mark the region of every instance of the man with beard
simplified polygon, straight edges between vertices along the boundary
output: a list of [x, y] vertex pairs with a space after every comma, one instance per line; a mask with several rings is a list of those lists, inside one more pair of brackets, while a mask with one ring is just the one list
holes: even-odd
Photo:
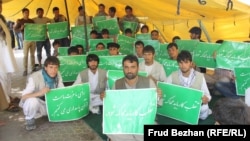
[[200, 114], [199, 118], [203, 120], [205, 120], [212, 112], [208, 105], [208, 103], [211, 99], [211, 96], [209, 91], [203, 74], [199, 72], [194, 70], [192, 66], [193, 66], [192, 58], [191, 53], [185, 50], [183, 50], [178, 54], [177, 59], [177, 61], [179, 66], [179, 70], [176, 71], [171, 74], [167, 79], [167, 83], [170, 83], [183, 86], [184, 87], [189, 87], [195, 89], [197, 89], [203, 91], [202, 102], [201, 111], [200, 109]]
[[87, 58], [86, 59], [86, 63], [88, 67], [89, 68], [85, 69], [79, 73], [76, 80], [73, 85], [82, 83], [86, 83], [89, 82], [90, 86], [90, 103], [89, 108], [92, 113], [94, 113], [99, 114], [100, 110], [100, 105], [102, 105], [102, 101], [100, 98], [100, 94], [105, 91], [106, 87], [106, 83], [107, 79], [106, 76], [107, 72], [104, 70], [98, 68], [99, 61], [99, 57], [97, 55], [93, 54], [88, 54]]
[[[128, 55], [124, 57], [122, 62], [123, 68], [123, 70], [125, 77], [121, 78], [117, 80], [116, 81], [113, 87], [113, 89], [117, 89], [115, 90], [122, 89], [135, 89], [152, 88], [156, 88], [156, 85], [152, 79], [147, 77], [140, 76], [138, 75], [139, 67], [139, 63], [138, 58], [134, 55]], [[143, 141], [143, 135], [129, 134], [108, 134], [109, 140], [114, 141], [129, 141]], [[162, 93], [160, 89], [157, 89], [157, 93], [158, 99], [157, 103], [158, 105], [162, 105], [162, 101], [161, 96], [162, 98]], [[105, 96], [105, 93], [101, 93], [101, 98], [102, 100]]]

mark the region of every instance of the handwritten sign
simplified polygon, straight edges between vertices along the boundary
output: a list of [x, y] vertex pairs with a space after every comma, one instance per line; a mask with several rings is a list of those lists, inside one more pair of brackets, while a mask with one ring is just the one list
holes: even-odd
[[163, 98], [163, 105], [157, 109], [157, 113], [161, 115], [175, 119], [189, 124], [196, 125], [198, 124], [199, 114], [200, 113], [202, 92], [198, 90], [184, 87], [176, 85], [160, 82], [157, 83], [158, 87], [162, 90]]
[[76, 80], [77, 76], [83, 69], [87, 68], [86, 61], [86, 55], [78, 55], [74, 56], [58, 56], [58, 58], [60, 62], [60, 71], [62, 76], [63, 82], [71, 82]]
[[106, 134], [117, 134], [115, 133], [124, 134], [143, 134], [144, 132], [143, 128], [145, 124], [154, 124], [154, 121], [156, 116], [157, 98], [156, 89], [154, 88], [149, 88], [147, 89], [136, 89], [128, 90], [130, 89], [122, 90], [106, 90], [106, 95], [104, 99], [104, 103], [103, 106], [104, 110], [103, 115], [103, 133]]
[[237, 42], [228, 41], [224, 41], [217, 52], [216, 59], [216, 64], [218, 68], [220, 68], [232, 70], [236, 67], [249, 67], [250, 65], [250, 45], [249, 43]]
[[151, 34], [145, 33], [141, 34], [136, 34], [135, 38], [138, 40], [151, 40]]
[[161, 51], [160, 48], [160, 42], [157, 40], [142, 40], [142, 41], [144, 44], [144, 46], [151, 45], [155, 50], [155, 56], [156, 56], [161, 53], [159, 52]]
[[237, 95], [241, 96], [245, 96], [245, 93], [246, 89], [250, 87], [250, 67], [245, 68], [241, 68], [237, 67], [238, 68], [234, 68], [234, 72], [236, 77], [235, 83], [236, 85], [236, 89]]
[[72, 86], [65, 87], [63, 88], [53, 89], [48, 93], [45, 95], [49, 121], [54, 122], [68, 121], [75, 120], [79, 119], [87, 115], [89, 112], [90, 88], [89, 83], [83, 83], [85, 84], [80, 84]]
[[160, 44], [160, 45], [159, 49], [157, 49], [155, 54], [155, 58], [170, 58], [167, 52], [167, 45], [169, 44]]
[[137, 22], [125, 21], [122, 22], [123, 32], [125, 32], [125, 30], [129, 28], [130, 29], [131, 29], [133, 33], [135, 33], [137, 29], [138, 25], [139, 26]]
[[83, 45], [81, 46], [85, 47], [84, 49], [86, 50], [86, 47], [85, 48], [86, 45], [86, 40], [81, 38], [75, 37], [73, 37], [71, 41], [71, 45], [69, 46]]
[[45, 41], [46, 37], [46, 24], [28, 24], [26, 23], [24, 27], [24, 40], [29, 41]]
[[[123, 70], [108, 70], [107, 73], [108, 82], [108, 86], [111, 90], [112, 89], [115, 82], [117, 80], [123, 77], [124, 77], [124, 73]], [[147, 72], [144, 72], [140, 71], [139, 70], [138, 75], [146, 77], [148, 76]]]
[[52, 23], [47, 25], [48, 29], [49, 38], [52, 39], [59, 39], [67, 37], [69, 35], [68, 26], [68, 22], [58, 22], [56, 23]]
[[122, 55], [119, 55], [115, 56], [99, 56], [100, 60], [98, 67], [102, 69], [109, 70], [120, 70], [124, 69], [122, 67], [122, 60], [124, 56]]
[[216, 68], [214, 67], [216, 67], [216, 63], [214, 58], [213, 57], [213, 53], [217, 50], [219, 49], [220, 45], [220, 44], [211, 43], [199, 42], [194, 50], [193, 58], [196, 65], [200, 67]]
[[162, 64], [166, 74], [166, 76], [168, 76], [173, 72], [179, 69], [179, 67], [177, 61], [178, 60], [172, 60], [165, 58], [158, 58], [158, 56], [155, 60], [159, 62], [161, 64]]
[[194, 50], [199, 42], [199, 40], [176, 40], [176, 44], [178, 45], [178, 49], [179, 51], [184, 50], [186, 50], [189, 51], [193, 56]]
[[68, 48], [70, 47], [59, 47], [58, 50], [58, 56], [68, 56]]
[[109, 56], [109, 50], [108, 49], [104, 49], [104, 50], [93, 51], [89, 51], [88, 54], [95, 54], [99, 56]]
[[107, 45], [107, 43], [114, 42], [112, 38], [108, 39], [89, 39], [90, 50], [88, 51], [95, 51], [96, 49], [96, 45], [99, 43], [103, 43], [106, 47]]
[[[80, 25], [80, 26], [71, 27], [72, 36], [73, 38], [77, 37], [78, 38], [85, 39], [85, 35], [86, 37], [85, 32], [85, 26], [84, 25]], [[92, 25], [87, 25], [86, 29], [87, 27], [87, 37], [89, 38], [90, 37], [90, 33], [92, 29]]]
[[101, 21], [106, 20], [106, 16], [96, 16], [92, 18], [93, 23], [95, 31], [96, 30], [98, 29], [97, 26], [97, 22]]
[[119, 34], [120, 30], [117, 19], [115, 18], [112, 19], [99, 21], [96, 22], [96, 25], [97, 31], [101, 32], [103, 30], [101, 29], [106, 29], [108, 30], [110, 35], [115, 35]]
[[119, 52], [121, 52], [123, 54], [133, 54], [134, 52], [134, 45], [135, 39], [124, 35], [118, 35], [117, 40], [117, 41], [120, 46], [120, 48]]

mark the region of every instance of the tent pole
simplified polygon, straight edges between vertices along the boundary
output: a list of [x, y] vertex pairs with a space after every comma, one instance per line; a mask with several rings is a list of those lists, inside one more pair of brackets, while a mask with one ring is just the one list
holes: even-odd
[[85, 38], [85, 43], [86, 47], [84, 48], [86, 48], [86, 52], [90, 51], [89, 50], [89, 49], [88, 45], [89, 47], [88, 43], [88, 39], [87, 26], [86, 17], [85, 4], [84, 0], [82, 0], [82, 5], [84, 12], [84, 16], [83, 17], [84, 21], [84, 25], [83, 28], [84, 26]]
[[202, 30], [205, 34], [206, 38], [207, 38], [208, 42], [211, 42], [211, 39], [204, 25], [201, 20], [198, 20], [199, 25]]
[[[70, 20], [68, 10], [67, 2], [68, 1], [64, 0], [66, 11], [67, 18], [68, 22], [68, 28], [69, 34], [70, 32]], [[70, 40], [71, 39], [71, 35], [70, 33], [69, 36]]]

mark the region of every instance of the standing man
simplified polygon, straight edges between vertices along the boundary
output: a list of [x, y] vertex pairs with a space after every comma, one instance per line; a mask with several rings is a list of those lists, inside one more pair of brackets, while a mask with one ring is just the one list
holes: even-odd
[[[37, 59], [39, 64], [39, 68], [42, 68], [41, 59], [42, 61], [42, 50], [43, 46], [46, 52], [46, 56], [48, 57], [51, 56], [51, 46], [50, 41], [48, 37], [48, 35], [46, 35], [46, 37], [45, 41], [38, 41], [36, 42], [37, 52]], [[37, 24], [46, 24], [51, 22], [51, 19], [47, 18], [48, 17], [43, 17], [44, 11], [42, 8], [37, 8], [36, 12], [37, 16], [38, 17], [33, 18], [33, 21]]]
[[135, 44], [135, 55], [139, 58], [143, 58], [143, 54], [144, 44], [143, 42], [139, 40], [140, 41], [136, 41]]
[[[113, 87], [113, 89], [117, 90], [120, 89], [132, 89], [151, 88], [156, 88], [156, 85], [153, 80], [147, 77], [140, 76], [138, 75], [139, 67], [139, 63], [138, 58], [134, 55], [128, 55], [124, 57], [122, 62], [124, 75], [126, 77], [121, 78], [117, 80], [116, 81]], [[108, 136], [111, 140], [112, 141], [143, 141], [143, 135], [127, 134], [117, 134], [113, 135], [109, 134]], [[159, 100], [157, 101], [158, 105], [161, 105], [160, 101], [162, 94], [161, 90], [159, 89], [157, 89], [157, 95]], [[102, 93], [101, 95], [101, 99], [105, 98], [105, 93]]]
[[21, 100], [19, 104], [19, 106], [23, 108], [24, 116], [25, 114], [26, 126], [26, 130], [31, 130], [36, 129], [35, 119], [39, 118], [43, 116], [47, 115], [47, 112], [45, 100], [45, 94], [49, 92], [50, 90], [55, 88], [64, 87], [63, 83], [62, 82], [62, 78], [58, 70], [59, 70], [60, 63], [56, 56], [50, 56], [45, 60], [44, 67], [43, 69], [39, 71], [32, 74], [28, 79], [28, 81], [25, 89], [23, 90]]
[[[23, 76], [27, 76], [28, 72], [28, 56], [30, 52], [31, 67], [32, 71], [32, 72], [36, 71], [35, 64], [35, 52], [36, 46], [34, 41], [28, 41], [24, 40], [23, 43], [23, 52], [24, 56], [23, 63], [24, 69]], [[17, 20], [16, 24], [14, 28], [15, 32], [22, 32], [23, 38], [24, 36], [24, 29], [25, 23], [34, 23], [34, 21], [33, 20], [29, 18], [29, 9], [25, 8], [22, 9], [23, 17], [23, 18]]]
[[99, 106], [102, 105], [102, 102], [100, 98], [100, 94], [105, 91], [106, 87], [107, 78], [106, 77], [107, 71], [99, 68], [98, 69], [99, 62], [99, 58], [97, 55], [93, 54], [88, 54], [87, 58], [86, 59], [86, 63], [88, 67], [89, 68], [85, 69], [79, 73], [76, 80], [73, 85], [76, 84], [84, 83], [89, 82], [90, 86], [90, 96], [91, 100], [90, 103], [89, 108], [92, 113], [99, 113], [100, 109]]
[[169, 56], [169, 59], [173, 60], [177, 60], [178, 52], [179, 54], [178, 45], [176, 43], [172, 42], [173, 43], [169, 43], [167, 47], [167, 52]]
[[101, 4], [98, 5], [98, 12], [94, 15], [97, 16], [108, 16], [108, 15], [105, 11], [105, 5], [101, 3]]
[[164, 81], [167, 79], [165, 71], [163, 67], [163, 65], [158, 62], [154, 60], [155, 54], [155, 49], [150, 45], [148, 45], [144, 47], [143, 52], [144, 61], [142, 61], [139, 65], [139, 70], [147, 72], [149, 77], [153, 80], [154, 80], [155, 84], [159, 81], [163, 82]]
[[184, 50], [180, 52], [177, 57], [177, 61], [179, 66], [179, 70], [172, 73], [167, 79], [167, 83], [170, 83], [186, 87], [197, 89], [203, 91], [202, 102], [202, 104], [199, 117], [200, 119], [205, 120], [212, 112], [208, 105], [209, 101], [211, 100], [211, 96], [209, 91], [204, 77], [203, 74], [198, 72], [193, 69], [192, 58], [190, 52]]
[[86, 16], [86, 24], [90, 24], [91, 24], [91, 17], [86, 14], [82, 6], [79, 6], [78, 9], [79, 15], [76, 17], [75, 22], [75, 26], [82, 25], [84, 25], [85, 24], [84, 21], [84, 16]]

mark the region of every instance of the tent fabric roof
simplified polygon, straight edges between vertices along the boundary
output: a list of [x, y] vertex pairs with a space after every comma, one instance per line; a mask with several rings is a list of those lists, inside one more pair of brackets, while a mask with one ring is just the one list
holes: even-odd
[[[86, 12], [89, 16], [93, 16], [98, 10], [98, 4], [103, 3], [106, 7], [106, 12], [111, 5], [117, 8], [117, 17], [122, 17], [125, 13], [124, 7], [129, 4], [133, 9], [134, 14], [138, 17], [142, 23], [148, 24], [151, 30], [155, 29], [159, 30], [163, 38], [169, 42], [170, 42], [173, 36], [179, 36], [183, 39], [189, 39], [189, 35], [188, 30], [193, 26], [201, 26], [203, 31], [202, 36], [202, 40], [214, 42], [219, 39], [241, 41], [249, 40], [250, 32], [250, 6], [242, 3], [237, 0], [232, 0], [233, 4], [232, 10], [230, 4], [228, 5], [228, 0], [166, 0], [141, 0], [139, 1], [133, 0], [84, 0]], [[3, 0], [3, 10], [2, 14], [9, 20], [15, 21], [22, 16], [21, 10], [25, 7], [30, 9], [30, 18], [35, 17], [37, 8], [42, 7], [45, 11], [45, 16], [52, 18], [53, 16], [52, 9], [55, 5], [60, 8], [60, 13], [66, 15], [66, 10], [65, 3], [66, 1], [71, 25], [74, 26], [74, 20], [78, 13], [78, 7], [82, 4], [82, 0], [27, 0], [23, 1], [19, 0]], [[206, 2], [205, 6], [199, 3]]]

